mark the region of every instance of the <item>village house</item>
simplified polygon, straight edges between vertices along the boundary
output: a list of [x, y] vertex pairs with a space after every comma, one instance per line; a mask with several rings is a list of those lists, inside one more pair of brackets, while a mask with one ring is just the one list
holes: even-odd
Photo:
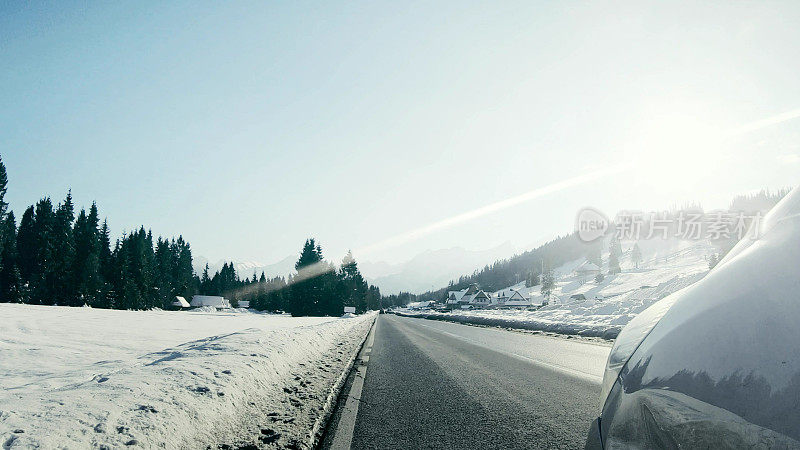
[[489, 306], [491, 303], [491, 297], [482, 290], [477, 291], [470, 299], [469, 304], [472, 308], [483, 308]]
[[524, 296], [518, 291], [515, 290], [511, 296], [507, 299], [504, 306], [510, 308], [526, 308], [532, 306], [531, 299]]
[[499, 309], [512, 308], [523, 308], [532, 306], [531, 299], [523, 295], [519, 290], [513, 289], [507, 289], [496, 293], [493, 302], [493, 306]]
[[575, 269], [574, 272], [577, 278], [578, 278], [584, 282], [588, 280], [594, 279], [601, 271], [600, 267], [594, 263], [587, 260]]
[[467, 290], [466, 289], [459, 291], [449, 291], [448, 294], [446, 304], [447, 307], [453, 308], [457, 307], [459, 302], [466, 292]]
[[476, 284], [474, 284], [463, 290], [459, 291], [450, 291], [448, 295], [447, 307], [453, 309], [468, 309], [472, 308], [471, 301], [475, 297], [479, 290]]

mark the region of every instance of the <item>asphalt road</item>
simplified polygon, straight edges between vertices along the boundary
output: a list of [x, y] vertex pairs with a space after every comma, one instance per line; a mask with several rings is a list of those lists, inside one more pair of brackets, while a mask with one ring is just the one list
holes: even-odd
[[[354, 381], [349, 381], [344, 393], [357, 399], [357, 413], [336, 413], [322, 446], [329, 448], [338, 427], [352, 429], [351, 449], [460, 448], [582, 448], [590, 422], [596, 417], [602, 373], [610, 347], [575, 340], [388, 315], [379, 315], [374, 331], [374, 342], [364, 362], [366, 375], [358, 371], [360, 392], [349, 391]], [[343, 426], [349, 414], [351, 424]]]

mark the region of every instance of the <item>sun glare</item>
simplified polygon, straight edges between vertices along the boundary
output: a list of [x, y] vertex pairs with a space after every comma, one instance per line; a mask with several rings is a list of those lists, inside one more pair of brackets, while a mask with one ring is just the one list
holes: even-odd
[[678, 183], [694, 183], [702, 178], [712, 163], [724, 157], [721, 128], [710, 124], [690, 115], [669, 115], [650, 120], [642, 130], [639, 141], [636, 145], [637, 150], [634, 160], [639, 172], [646, 175], [655, 185], [669, 186]]

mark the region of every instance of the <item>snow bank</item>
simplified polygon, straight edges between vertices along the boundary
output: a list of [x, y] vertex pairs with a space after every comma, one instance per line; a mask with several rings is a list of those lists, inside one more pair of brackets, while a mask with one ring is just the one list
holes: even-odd
[[305, 446], [331, 387], [367, 332], [375, 315], [365, 315], [352, 318], [293, 318], [288, 316], [245, 313], [194, 313], [159, 311], [115, 311], [96, 309], [0, 304], [0, 442], [7, 448], [115, 448], [133, 446], [177, 448], [203, 448], [219, 444], [244, 445]]

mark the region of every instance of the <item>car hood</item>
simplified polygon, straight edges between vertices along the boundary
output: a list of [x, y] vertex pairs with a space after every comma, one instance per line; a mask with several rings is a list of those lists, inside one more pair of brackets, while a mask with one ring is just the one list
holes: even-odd
[[740, 242], [704, 279], [664, 300], [674, 303], [636, 350], [623, 369], [620, 376], [625, 394], [631, 394], [641, 390], [662, 389], [683, 394], [708, 405], [730, 412], [748, 422], [796, 439], [800, 439], [800, 354], [800, 228], [800, 192], [796, 189], [788, 195], [764, 218], [760, 239]]

